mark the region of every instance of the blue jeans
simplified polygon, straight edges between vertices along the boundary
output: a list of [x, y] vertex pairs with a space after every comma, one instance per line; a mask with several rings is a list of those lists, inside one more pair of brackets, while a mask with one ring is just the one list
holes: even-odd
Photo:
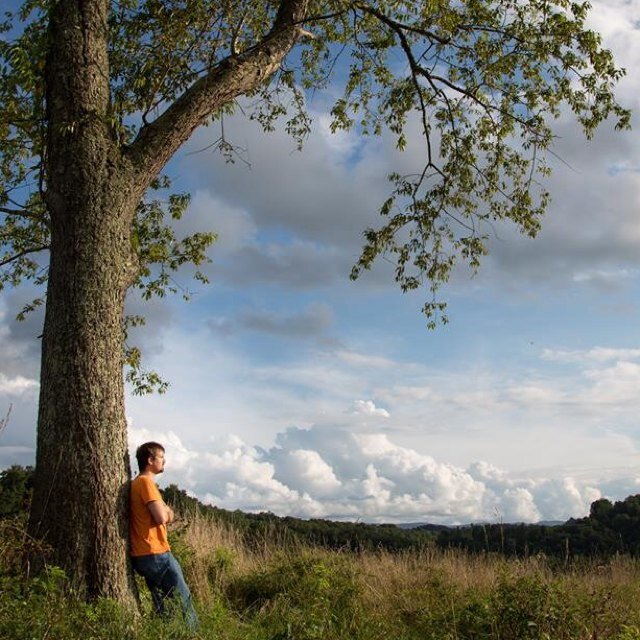
[[187, 626], [192, 630], [197, 628], [199, 623], [197, 615], [193, 606], [189, 589], [184, 579], [181, 567], [171, 552], [141, 556], [132, 557], [132, 565], [135, 571], [143, 577], [151, 593], [156, 613], [161, 614], [165, 612], [164, 602], [166, 598], [176, 596], [178, 597]]

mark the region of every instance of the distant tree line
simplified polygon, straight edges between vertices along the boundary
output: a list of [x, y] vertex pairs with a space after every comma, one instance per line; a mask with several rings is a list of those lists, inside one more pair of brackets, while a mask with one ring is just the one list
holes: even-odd
[[[227, 510], [204, 504], [173, 484], [162, 490], [164, 499], [183, 517], [198, 515], [231, 525], [242, 534], [249, 545], [258, 544], [268, 536], [269, 540], [280, 541], [283, 545], [299, 542], [335, 549], [343, 549], [353, 551], [382, 549], [394, 552], [431, 546], [462, 549], [472, 553], [490, 552], [514, 556], [524, 556], [542, 554], [563, 559], [584, 556], [604, 558], [618, 553], [640, 556], [640, 495], [633, 495], [614, 503], [604, 498], [593, 502], [588, 517], [568, 521], [558, 525], [530, 524], [474, 524], [462, 526], [448, 526], [428, 524], [409, 529], [390, 524], [369, 524], [358, 522], [340, 522], [322, 519], [303, 519], [291, 517], [280, 517], [268, 512], [256, 514]], [[27, 513], [32, 489], [34, 467], [14, 465], [0, 472], [0, 517], [14, 517]]]
[[300, 542], [332, 549], [343, 549], [353, 551], [380, 549], [392, 551], [421, 548], [435, 544], [435, 538], [432, 531], [425, 528], [403, 529], [392, 524], [370, 524], [359, 522], [340, 522], [322, 519], [304, 519], [292, 517], [280, 517], [268, 512], [255, 514], [243, 512], [239, 510], [231, 511], [203, 504], [173, 484], [162, 491], [165, 500], [173, 506], [178, 513], [186, 515], [197, 513], [231, 525], [242, 533], [248, 544], [259, 544], [268, 536], [270, 540], [279, 541], [284, 544]]
[[592, 503], [588, 517], [577, 519], [570, 519], [565, 523], [553, 526], [525, 524], [479, 524], [443, 529], [438, 534], [436, 544], [441, 547], [464, 549], [471, 552], [496, 552], [513, 556], [523, 556], [541, 553], [546, 555], [567, 558], [577, 556], [597, 556], [606, 557], [619, 553], [640, 556], [640, 495], [633, 495], [614, 503], [606, 499], [600, 499]]
[[12, 465], [12, 466], [0, 472], [0, 517], [14, 516], [28, 511], [32, 492], [34, 469], [32, 466], [23, 467], [19, 465]]

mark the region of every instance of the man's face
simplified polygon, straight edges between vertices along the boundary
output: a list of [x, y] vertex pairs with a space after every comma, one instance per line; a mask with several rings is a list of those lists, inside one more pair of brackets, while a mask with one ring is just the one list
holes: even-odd
[[148, 470], [155, 474], [159, 474], [164, 471], [165, 459], [165, 453], [161, 450], [157, 450], [154, 456], [149, 458]]

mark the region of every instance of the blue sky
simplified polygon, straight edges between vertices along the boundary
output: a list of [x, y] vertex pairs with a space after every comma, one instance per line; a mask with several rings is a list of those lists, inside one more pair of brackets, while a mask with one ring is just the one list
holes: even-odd
[[[640, 149], [638, 132], [616, 133], [606, 123], [591, 142], [586, 142], [568, 115], [557, 120], [554, 171], [547, 184], [553, 200], [539, 237], [533, 242], [500, 225], [478, 275], [459, 269], [441, 295], [449, 302], [450, 324], [429, 332], [420, 311], [426, 292], [402, 295], [393, 282], [392, 267], [384, 261], [354, 284], [347, 275], [358, 256], [363, 228], [377, 223], [377, 210], [390, 189], [385, 177], [396, 165], [411, 166], [418, 162], [419, 137], [413, 137], [401, 158], [388, 138], [365, 140], [349, 134], [329, 134], [326, 95], [316, 95], [309, 105], [314, 117], [314, 129], [301, 154], [285, 133], [262, 134], [256, 126], [238, 118], [225, 121], [225, 135], [245, 150], [244, 161], [230, 165], [207, 147], [220, 135], [215, 126], [200, 130], [169, 166], [177, 185], [193, 194], [190, 212], [180, 224], [182, 231], [214, 230], [220, 238], [211, 251], [210, 286], [190, 285], [187, 273], [178, 279], [195, 290], [189, 304], [178, 298], [147, 304], [148, 327], [136, 336], [150, 366], [172, 383], [166, 396], [127, 397], [131, 447], [151, 438], [167, 444], [167, 469], [160, 484], [175, 482], [203, 500], [225, 507], [304, 516], [403, 522], [533, 521], [586, 515], [590, 502], [600, 497], [621, 498], [639, 491], [640, 391], [639, 289], [640, 279]], [[13, 407], [7, 428], [0, 438], [0, 466], [34, 461], [40, 315], [17, 325], [12, 318], [32, 291], [6, 291], [0, 302], [0, 416]], [[629, 73], [620, 86], [620, 101], [637, 111], [640, 82], [640, 1], [601, 0], [593, 2], [592, 23]], [[143, 305], [132, 297], [129, 309], [141, 310]]]

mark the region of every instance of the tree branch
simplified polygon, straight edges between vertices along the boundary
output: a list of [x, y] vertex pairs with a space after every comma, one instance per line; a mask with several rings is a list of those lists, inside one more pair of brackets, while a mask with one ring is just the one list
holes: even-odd
[[25, 209], [24, 210], [18, 209], [11, 209], [4, 207], [0, 207], [0, 213], [16, 216], [33, 220], [40, 221], [42, 220], [42, 215], [32, 211]]
[[451, 42], [451, 38], [444, 38], [428, 30], [418, 27], [401, 23], [387, 16], [374, 8], [364, 4], [359, 4], [357, 5], [363, 12], [368, 13], [387, 25], [397, 32], [400, 31], [404, 32], [407, 31], [421, 35], [432, 41], [438, 42], [439, 44], [446, 45]]
[[49, 249], [51, 247], [48, 245], [40, 245], [22, 251], [7, 258], [0, 260], [0, 268], [20, 258], [33, 253], [37, 253], [41, 251]]
[[267, 81], [280, 66], [284, 58], [300, 37], [301, 25], [305, 17], [310, 0], [282, 0], [272, 27], [262, 41], [238, 55], [231, 55], [224, 59], [205, 76], [198, 80], [168, 107], [166, 111], [151, 123], [141, 129], [135, 141], [125, 150], [125, 154], [131, 159], [137, 172], [137, 189], [144, 192], [150, 181], [162, 168], [175, 152], [206, 119], [240, 95], [248, 93]]
[[[441, 95], [446, 95], [436, 87], [435, 82], [439, 82], [458, 93], [470, 99], [485, 110], [489, 114], [494, 111], [509, 117], [530, 131], [535, 131], [529, 122], [513, 113], [506, 112], [497, 105], [493, 105], [483, 100], [477, 93], [478, 87], [473, 90], [457, 85], [444, 77], [430, 72], [417, 62], [406, 36], [406, 32], [414, 32], [440, 44], [450, 44], [450, 39], [444, 38], [424, 29], [399, 22], [387, 16], [383, 13], [367, 5], [359, 4], [361, 10], [374, 16], [391, 29], [399, 37], [401, 45], [409, 62], [414, 82], [421, 98], [416, 76], [420, 75], [425, 78], [436, 92]], [[484, 30], [506, 36], [506, 31], [495, 29], [491, 30], [478, 27], [475, 30]], [[463, 30], [474, 30], [470, 25], [462, 25]], [[513, 36], [508, 36], [514, 41], [522, 42]]]

